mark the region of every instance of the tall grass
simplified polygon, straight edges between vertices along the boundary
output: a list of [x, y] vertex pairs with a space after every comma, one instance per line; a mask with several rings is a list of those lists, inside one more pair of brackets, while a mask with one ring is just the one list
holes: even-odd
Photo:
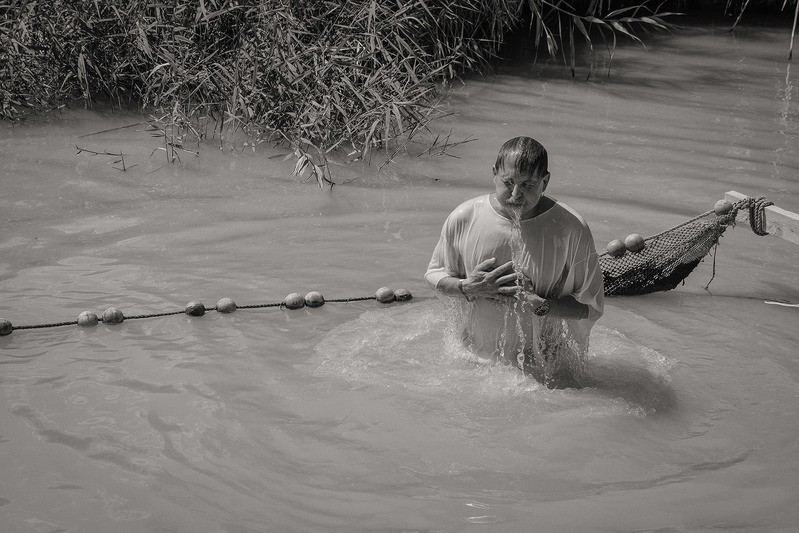
[[333, 183], [327, 163], [330, 153], [368, 159], [376, 149], [395, 150], [427, 131], [428, 123], [442, 115], [436, 103], [445, 83], [462, 73], [480, 70], [492, 60], [508, 32], [529, 23], [534, 44], [573, 67], [578, 40], [592, 44], [597, 38], [613, 45], [618, 35], [636, 39], [636, 27], [664, 28], [664, 14], [612, 0], [589, 0], [573, 3], [557, 0], [169, 0], [0, 0], [0, 118], [13, 119], [78, 100], [89, 106], [101, 101], [122, 107], [134, 105], [154, 112], [154, 123], [169, 158], [176, 159], [187, 141], [242, 132], [253, 147], [261, 142], [285, 143], [297, 156], [296, 172], [314, 176], [320, 184]]

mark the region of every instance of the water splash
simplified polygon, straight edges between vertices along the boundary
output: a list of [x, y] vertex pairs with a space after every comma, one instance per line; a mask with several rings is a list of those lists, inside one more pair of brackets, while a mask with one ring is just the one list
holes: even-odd
[[316, 346], [311, 372], [318, 377], [344, 379], [354, 389], [376, 386], [422, 403], [444, 403], [478, 418], [484, 413], [510, 412], [523, 405], [529, 416], [545, 416], [549, 413], [569, 413], [590, 418], [621, 416], [645, 417], [653, 413], [668, 411], [676, 403], [669, 376], [674, 362], [657, 351], [637, 343], [615, 330], [601, 326], [595, 328], [590, 354], [569, 345], [570, 339], [560, 320], [547, 320], [542, 328], [543, 352], [558, 350], [558, 359], [546, 364], [551, 378], [548, 382], [505, 362], [479, 356], [464, 346], [459, 328], [460, 308], [454, 305], [444, 307], [437, 301], [427, 301], [391, 308], [369, 311], [329, 332]]
[[[518, 368], [523, 369], [534, 366], [534, 354], [528, 354], [528, 340], [524, 325], [525, 318], [531, 317], [532, 320], [537, 321], [538, 317], [526, 310], [526, 301], [522, 298], [518, 298], [505, 307], [503, 319], [503, 331], [500, 339], [499, 354], [502, 359], [516, 362]], [[525, 262], [524, 244], [521, 236], [521, 207], [510, 206], [511, 236], [510, 240], [511, 256], [514, 271], [518, 277], [517, 286], [527, 288], [528, 280], [522, 268]], [[518, 343], [510, 341], [509, 333], [513, 328], [518, 338]], [[514, 349], [515, 353], [509, 351], [509, 346], [519, 346], [523, 349]]]

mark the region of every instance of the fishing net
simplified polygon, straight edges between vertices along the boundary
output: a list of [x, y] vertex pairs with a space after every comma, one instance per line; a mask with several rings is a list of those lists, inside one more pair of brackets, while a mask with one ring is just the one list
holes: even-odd
[[711, 210], [660, 233], [644, 239], [644, 248], [637, 252], [629, 251], [615, 258], [608, 251], [600, 254], [599, 259], [602, 270], [606, 295], [638, 295], [673, 289], [682, 282], [719, 242], [720, 237], [728, 227], [734, 226], [739, 209], [748, 209], [750, 224], [754, 233], [765, 236], [765, 207], [773, 204], [760, 197], [745, 199], [735, 203], [727, 213], [717, 215], [715, 210]]

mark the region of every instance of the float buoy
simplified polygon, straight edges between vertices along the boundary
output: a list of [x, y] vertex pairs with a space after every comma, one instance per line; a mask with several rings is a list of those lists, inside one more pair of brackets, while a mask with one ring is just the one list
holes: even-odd
[[216, 306], [216, 310], [221, 313], [230, 313], [234, 312], [237, 308], [236, 303], [230, 298], [222, 298], [217, 302]]
[[406, 289], [397, 289], [394, 293], [394, 294], [396, 301], [406, 301], [412, 299], [412, 294]]
[[640, 234], [634, 233], [627, 236], [624, 241], [624, 244], [627, 249], [632, 252], [638, 252], [644, 249], [645, 243], [643, 238]]
[[620, 257], [624, 255], [626, 251], [625, 243], [618, 239], [614, 239], [608, 243], [607, 248], [607, 252], [613, 257]]
[[377, 290], [375, 294], [375, 298], [378, 302], [383, 303], [390, 303], [395, 301], [396, 297], [394, 291], [390, 288], [386, 287], [382, 287]]
[[13, 327], [11, 322], [4, 318], [0, 318], [0, 336], [4, 336], [8, 335], [13, 331]]
[[313, 291], [306, 294], [304, 301], [305, 305], [311, 308], [317, 308], [322, 306], [326, 302], [322, 294], [316, 291]]
[[103, 313], [102, 318], [103, 324], [118, 324], [124, 322], [124, 315], [122, 311], [114, 307], [106, 309]]
[[187, 315], [194, 316], [203, 316], [205, 313], [205, 306], [201, 302], [195, 301], [191, 301], [186, 305], [185, 312]]
[[299, 309], [305, 306], [305, 298], [298, 293], [291, 293], [284, 299], [283, 304], [286, 308], [294, 310]]
[[84, 311], [79, 314], [77, 321], [77, 325], [84, 327], [92, 327], [97, 325], [99, 321], [98, 316], [94, 312], [90, 311]]
[[728, 213], [733, 209], [733, 205], [725, 199], [721, 199], [715, 203], [714, 208], [714, 213], [718, 216], [726, 215]]

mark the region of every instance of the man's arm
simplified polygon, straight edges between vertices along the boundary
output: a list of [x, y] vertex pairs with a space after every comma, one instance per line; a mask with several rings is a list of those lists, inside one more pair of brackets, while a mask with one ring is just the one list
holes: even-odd
[[[519, 275], [513, 271], [513, 263], [510, 261], [496, 268], [492, 268], [497, 259], [491, 258], [477, 265], [471, 274], [464, 278], [446, 275], [439, 277], [435, 285], [437, 291], [448, 296], [465, 298], [470, 301], [476, 298], [511, 299], [518, 298], [530, 303], [533, 310], [538, 309], [547, 300], [515, 284]], [[589, 316], [590, 306], [581, 303], [571, 296], [549, 299], [549, 315], [565, 318], [583, 319]]]
[[583, 319], [589, 317], [591, 307], [578, 301], [571, 295], [567, 295], [555, 298], [545, 298], [538, 295], [532, 290], [532, 282], [524, 276], [521, 285], [502, 287], [499, 291], [507, 296], [511, 296], [521, 300], [527, 304], [535, 311], [546, 305], [548, 309], [545, 314], [562, 318]]

